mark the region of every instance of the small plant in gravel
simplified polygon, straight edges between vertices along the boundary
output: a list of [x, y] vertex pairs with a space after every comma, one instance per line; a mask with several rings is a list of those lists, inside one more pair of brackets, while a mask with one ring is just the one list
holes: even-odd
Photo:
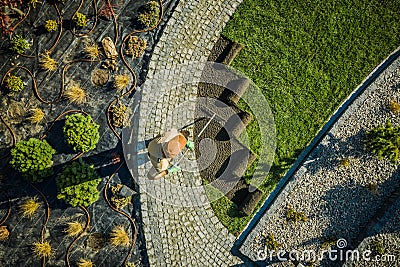
[[85, 27], [87, 24], [87, 19], [86, 15], [78, 12], [78, 14], [77, 12], [73, 18], [73, 22], [74, 22], [76, 26], [81, 27]]
[[72, 222], [68, 222], [67, 224], [67, 228], [63, 231], [68, 234], [67, 235], [67, 236], [72, 237], [76, 236], [81, 233], [84, 229], [84, 227], [82, 223], [78, 221], [74, 221]]
[[69, 102], [75, 104], [82, 104], [86, 102], [87, 96], [87, 95], [84, 89], [77, 83], [74, 83], [66, 90], [65, 95]]
[[58, 24], [56, 20], [47, 20], [45, 23], [45, 29], [49, 32], [53, 32], [57, 30], [58, 28]]
[[58, 62], [54, 59], [50, 57], [49, 53], [44, 53], [39, 60], [40, 67], [44, 70], [47, 71], [53, 71], [57, 70], [58, 66]]
[[56, 179], [59, 194], [58, 192], [57, 198], [62, 199], [66, 202], [73, 206], [88, 206], [98, 200], [100, 192], [97, 190], [97, 186], [100, 184], [101, 180], [99, 176], [94, 169], [94, 165], [89, 165], [83, 162], [81, 158], [66, 167], [59, 175]]
[[90, 59], [94, 60], [100, 58], [100, 50], [98, 45], [94, 42], [90, 42], [86, 43], [84, 48], [84, 52]]
[[288, 221], [292, 221], [296, 223], [300, 221], [304, 221], [303, 222], [307, 221], [307, 218], [305, 214], [304, 213], [295, 211], [292, 207], [289, 206], [288, 208], [286, 217]]
[[24, 84], [20, 76], [14, 75], [9, 75], [4, 79], [5, 87], [9, 92], [14, 93], [22, 91], [24, 88]]
[[34, 108], [30, 110], [31, 114], [29, 118], [29, 120], [31, 123], [35, 123], [37, 124], [43, 121], [45, 114], [42, 109], [38, 108]]
[[390, 100], [389, 105], [389, 109], [394, 113], [399, 113], [400, 111], [400, 104], [397, 102], [393, 100]]
[[1, 226], [0, 227], [0, 241], [4, 241], [8, 239], [10, 234], [9, 230], [8, 230], [7, 226], [3, 226], [5, 225]]
[[340, 165], [341, 166], [346, 168], [350, 166], [350, 160], [347, 158], [343, 158], [345, 159], [342, 159], [339, 161]]
[[87, 152], [95, 148], [99, 140], [99, 124], [94, 123], [90, 115], [85, 116], [81, 114], [74, 114], [66, 116], [65, 125], [63, 129], [66, 142], [76, 151]]
[[400, 127], [393, 127], [390, 121], [387, 121], [386, 126], [379, 125], [366, 133], [366, 137], [365, 142], [366, 146], [375, 154], [377, 155], [379, 159], [388, 158], [392, 163], [396, 163], [399, 157], [400, 139]]
[[21, 36], [17, 34], [14, 34], [12, 38], [11, 37], [10, 49], [16, 53], [21, 54], [23, 54], [30, 46], [28, 42]]
[[85, 259], [81, 258], [77, 264], [78, 267], [92, 267], [95, 265], [92, 262], [92, 261]]
[[46, 241], [41, 241], [43, 242], [34, 242], [33, 249], [33, 251], [36, 257], [38, 258], [42, 258], [46, 257], [46, 258], [50, 257], [53, 253], [50, 243]]
[[143, 6], [139, 13], [138, 18], [139, 24], [140, 22], [143, 26], [150, 27], [155, 27], [157, 24], [159, 19], [160, 9], [159, 3], [155, 1], [150, 1]]
[[113, 246], [119, 246], [128, 247], [130, 244], [130, 240], [129, 236], [127, 232], [123, 226], [116, 226], [111, 232], [110, 237], [110, 241]]
[[139, 36], [132, 36], [134, 35], [130, 36], [128, 40], [127, 40], [125, 52], [126, 55], [129, 55], [133, 58], [131, 59], [137, 58], [142, 56], [147, 46], [147, 41], [138, 37]]
[[125, 74], [119, 74], [114, 77], [114, 87], [118, 90], [116, 91], [121, 91], [126, 88], [129, 84], [129, 76]]
[[127, 106], [120, 103], [120, 104], [115, 106], [111, 109], [112, 117], [112, 121], [114, 126], [117, 127], [122, 128], [128, 125], [128, 119], [129, 115]]
[[35, 213], [40, 206], [40, 202], [39, 202], [37, 197], [36, 196], [32, 198], [29, 198], [22, 203], [19, 207], [21, 211], [23, 217], [26, 217], [32, 219]]
[[373, 182], [371, 182], [367, 185], [367, 189], [373, 193], [377, 193], [377, 189], [378, 187], [377, 183]]
[[56, 151], [44, 140], [39, 140], [31, 137], [28, 141], [21, 141], [17, 143], [15, 147], [11, 151], [11, 155], [12, 157], [10, 162], [11, 166], [21, 173], [29, 182], [40, 182], [54, 173], [52, 167], [53, 163], [52, 158]]
[[267, 249], [271, 251], [275, 251], [279, 248], [282, 247], [282, 244], [276, 241], [274, 235], [271, 233], [267, 234], [269, 235], [264, 235], [265, 241], [264, 243], [266, 248]]
[[386, 253], [386, 249], [384, 247], [383, 241], [378, 239], [374, 239], [371, 243], [371, 245], [374, 250], [377, 254], [382, 255]]

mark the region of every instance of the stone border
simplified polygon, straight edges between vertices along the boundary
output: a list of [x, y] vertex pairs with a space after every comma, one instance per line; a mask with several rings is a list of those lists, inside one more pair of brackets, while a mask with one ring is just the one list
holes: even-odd
[[279, 205], [284, 202], [286, 197], [295, 186], [297, 182], [297, 178], [302, 176], [307, 169], [303, 166], [311, 153], [319, 144], [324, 137], [329, 134], [329, 132], [335, 123], [343, 116], [350, 106], [355, 100], [360, 98], [360, 96], [369, 85], [395, 60], [400, 56], [400, 46], [379, 64], [349, 96], [338, 108], [333, 114], [328, 121], [309, 144], [301, 153], [293, 165], [277, 185], [267, 198], [260, 209], [250, 221], [246, 227], [237, 239], [231, 252], [249, 264], [255, 264], [249, 258], [240, 251], [240, 249], [245, 242], [255, 234], [252, 230], [255, 230], [257, 225], [266, 220], [271, 215], [274, 213]]

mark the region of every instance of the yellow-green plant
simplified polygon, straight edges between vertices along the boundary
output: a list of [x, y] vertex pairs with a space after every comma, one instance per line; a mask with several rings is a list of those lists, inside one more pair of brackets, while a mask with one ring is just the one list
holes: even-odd
[[125, 88], [129, 85], [129, 80], [130, 80], [128, 75], [124, 74], [119, 74], [114, 77], [114, 87], [119, 91], [123, 90]]
[[9, 75], [5, 78], [4, 83], [5, 81], [5, 88], [11, 92], [19, 92], [23, 90], [24, 86], [24, 84], [20, 76], [14, 75]]
[[0, 241], [3, 241], [8, 239], [10, 233], [6, 226], [0, 226]]
[[82, 104], [86, 102], [87, 95], [85, 91], [79, 84], [75, 83], [74, 83], [66, 90], [65, 95], [69, 102], [76, 104]]
[[307, 219], [306, 215], [304, 213], [295, 211], [293, 208], [289, 206], [288, 208], [287, 215], [287, 219], [288, 221], [292, 221], [296, 223], [300, 221], [301, 221], [305, 222]]
[[45, 28], [48, 32], [52, 32], [57, 30], [58, 29], [58, 25], [57, 21], [53, 20], [47, 20], [44, 27], [45, 27]]
[[269, 235], [264, 236], [265, 238], [265, 244], [266, 248], [270, 251], [275, 251], [279, 248], [282, 247], [282, 244], [276, 241], [274, 235], [271, 233], [267, 234]]
[[123, 226], [117, 226], [111, 231], [110, 238], [111, 236], [110, 241], [113, 246], [121, 246], [128, 247], [130, 244], [130, 240], [129, 236], [127, 232]]
[[97, 44], [93, 42], [89, 42], [91, 43], [86, 43], [84, 48], [84, 52], [90, 59], [94, 60], [99, 58], [100, 56], [100, 50]]
[[35, 123], [37, 124], [43, 121], [45, 114], [42, 109], [38, 108], [34, 108], [30, 110], [31, 112], [31, 117], [30, 115], [29, 120], [31, 123]]
[[28, 42], [21, 36], [17, 34], [14, 34], [12, 38], [11, 37], [10, 48], [11, 50], [19, 54], [23, 54], [30, 46]]
[[84, 227], [81, 222], [77, 221], [72, 221], [74, 222], [69, 222], [67, 223], [67, 227], [64, 231], [68, 236], [72, 237], [76, 236], [81, 233], [84, 229]]
[[58, 62], [55, 59], [51, 58], [49, 54], [45, 52], [39, 60], [40, 66], [43, 70], [48, 71], [53, 71], [57, 70], [58, 66]]
[[343, 159], [340, 160], [340, 165], [347, 168], [348, 167], [350, 166], [350, 160], [347, 158]]
[[87, 24], [87, 19], [86, 15], [78, 12], [78, 14], [77, 12], [73, 18], [73, 20], [76, 26], [81, 27], [85, 27]]
[[33, 218], [34, 215], [37, 210], [40, 206], [40, 202], [39, 202], [37, 197], [36, 196], [32, 198], [30, 198], [28, 199], [19, 206], [22, 213], [23, 217]]
[[122, 128], [128, 125], [128, 113], [127, 106], [120, 103], [120, 104], [115, 106], [111, 109], [112, 117], [113, 126]]
[[95, 265], [92, 262], [92, 261], [85, 259], [81, 258], [78, 263], [77, 262], [78, 267], [92, 267]]
[[53, 254], [52, 249], [50, 243], [46, 241], [41, 241], [43, 242], [34, 242], [33, 251], [36, 257], [40, 258], [49, 257]]
[[125, 54], [132, 56], [132, 59], [135, 58], [142, 56], [147, 46], [147, 41], [136, 36], [132, 35], [133, 36], [130, 36], [126, 44]]
[[81, 114], [75, 114], [71, 115], [67, 115], [65, 123], [63, 130], [66, 143], [72, 147], [76, 151], [89, 152], [87, 151], [94, 150], [99, 140], [99, 128], [100, 126], [93, 121], [90, 115], [85, 116]]

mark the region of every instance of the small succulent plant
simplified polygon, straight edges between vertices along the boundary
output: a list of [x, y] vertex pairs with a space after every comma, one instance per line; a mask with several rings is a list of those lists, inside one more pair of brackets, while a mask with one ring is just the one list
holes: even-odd
[[73, 18], [73, 22], [74, 22], [76, 26], [81, 27], [85, 27], [87, 24], [87, 18], [85, 14], [81, 13], [77, 12]]
[[58, 25], [57, 21], [53, 20], [47, 20], [44, 27], [45, 27], [45, 28], [48, 32], [52, 32], [57, 30], [58, 29]]
[[12, 38], [11, 37], [10, 49], [16, 53], [21, 54], [23, 54], [28, 48], [29, 50], [30, 45], [23, 37], [17, 34], [14, 34]]

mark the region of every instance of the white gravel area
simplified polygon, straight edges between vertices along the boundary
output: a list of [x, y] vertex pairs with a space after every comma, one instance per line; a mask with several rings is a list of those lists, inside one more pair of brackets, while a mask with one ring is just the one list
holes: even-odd
[[[390, 99], [400, 102], [400, 59], [396, 59], [387, 69], [380, 74], [350, 106], [310, 155], [302, 166], [303, 174], [298, 173], [294, 175], [295, 182], [293, 189], [289, 191], [288, 186], [284, 191], [287, 195], [283, 202], [274, 204], [275, 211], [266, 213], [241, 246], [240, 251], [254, 261], [267, 264], [267, 260], [260, 259], [257, 252], [265, 248], [265, 236], [272, 232], [276, 241], [282, 244], [282, 249], [289, 251], [295, 249], [300, 251], [313, 250], [319, 255], [323, 243], [327, 240], [336, 240], [343, 237], [350, 247], [362, 228], [366, 225], [385, 200], [392, 192], [395, 184], [399, 182], [398, 167], [387, 160], [380, 160], [374, 155], [370, 153], [363, 143], [366, 131], [379, 124], [384, 124], [389, 118], [395, 127], [400, 125], [400, 115], [390, 111], [389, 106]], [[306, 222], [288, 222], [286, 218], [287, 210], [290, 205], [294, 210], [304, 213], [308, 218]], [[314, 262], [314, 266], [337, 266], [337, 263], [325, 259]], [[348, 166], [343, 166], [340, 162], [344, 159], [348, 160]], [[394, 224], [399, 225], [398, 219]]]

